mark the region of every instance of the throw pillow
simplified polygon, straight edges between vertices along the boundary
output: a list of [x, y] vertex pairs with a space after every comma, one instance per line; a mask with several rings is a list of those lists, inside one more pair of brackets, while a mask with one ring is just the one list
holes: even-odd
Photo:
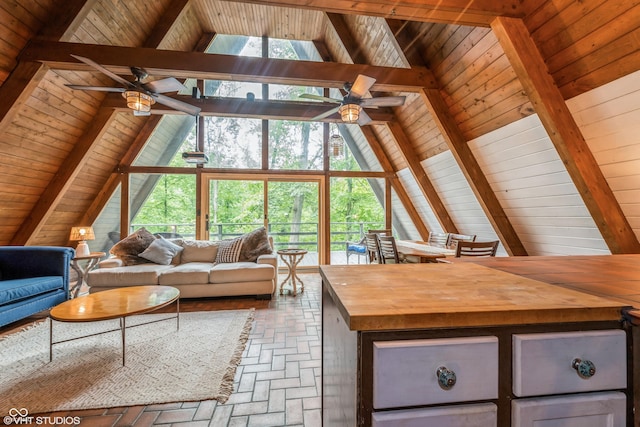
[[181, 263], [184, 264], [190, 262], [208, 262], [210, 263], [215, 261], [218, 250], [218, 246], [219, 242], [195, 240], [184, 240], [182, 243], [184, 250], [181, 255]]
[[243, 244], [242, 237], [240, 237], [230, 240], [226, 240], [220, 241], [218, 247], [218, 252], [214, 263], [229, 263], [238, 262], [241, 249]]
[[256, 262], [259, 256], [265, 254], [272, 254], [272, 249], [269, 240], [266, 228], [265, 227], [261, 227], [242, 236], [242, 248], [239, 257], [239, 261]]
[[152, 242], [149, 247], [139, 254], [140, 257], [161, 265], [167, 265], [171, 264], [172, 260], [179, 252], [183, 251], [184, 248], [162, 237], [160, 237]]
[[122, 259], [124, 265], [133, 265], [146, 263], [149, 261], [137, 255], [141, 253], [157, 238], [143, 227], [142, 227], [116, 244], [111, 248], [110, 253]]

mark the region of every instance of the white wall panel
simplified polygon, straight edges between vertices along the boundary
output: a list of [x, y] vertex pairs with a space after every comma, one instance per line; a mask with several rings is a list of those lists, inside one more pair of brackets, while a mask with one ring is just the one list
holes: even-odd
[[[433, 211], [420, 190], [414, 177], [408, 169], [404, 169], [396, 173], [400, 181], [408, 195], [413, 202], [415, 207], [428, 230], [432, 232], [443, 232], [442, 228], [437, 219]], [[420, 239], [419, 234], [415, 238], [416, 240]]]
[[[498, 240], [498, 237], [477, 200], [472, 190], [450, 151], [446, 151], [423, 161], [422, 165], [458, 230], [461, 234], [475, 234], [478, 241], [485, 241]], [[506, 253], [501, 243], [498, 252], [498, 256], [504, 256]]]
[[625, 215], [638, 238], [640, 238], [640, 70], [613, 82], [569, 100], [567, 103], [591, 150]]
[[469, 142], [470, 146], [488, 180], [529, 255], [610, 254], [600, 233], [584, 204], [537, 115], [533, 115]]

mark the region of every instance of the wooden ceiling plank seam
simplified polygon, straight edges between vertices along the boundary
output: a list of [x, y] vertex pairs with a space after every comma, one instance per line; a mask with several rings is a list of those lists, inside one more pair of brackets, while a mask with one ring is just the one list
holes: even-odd
[[6, 128], [13, 120], [21, 108], [27, 101], [33, 91], [39, 84], [46, 74], [49, 69], [43, 64], [38, 62], [26, 61], [24, 62], [20, 61], [0, 87], [0, 99], [2, 99], [2, 103], [0, 103], [0, 133], [4, 132]]
[[629, 223], [588, 146], [565, 101], [548, 71], [541, 55], [522, 20], [499, 17], [492, 24], [492, 28], [520, 79], [537, 113], [566, 168], [603, 237], [609, 249], [613, 254], [628, 253], [640, 253], [640, 243]]
[[93, 146], [101, 133], [105, 132], [107, 126], [113, 116], [111, 111], [105, 109], [96, 115], [89, 132], [85, 133], [74, 149], [62, 164], [55, 176], [45, 189], [29, 215], [19, 228], [17, 232], [11, 240], [11, 245], [28, 245], [51, 215], [54, 207], [60, 200], [65, 191], [79, 172], [81, 167], [87, 160]]
[[286, 7], [293, 7], [337, 13], [375, 16], [385, 18], [392, 18], [431, 22], [438, 22], [450, 24], [460, 23], [479, 26], [488, 26], [493, 18], [497, 16], [504, 16], [523, 17], [523, 11], [519, 1], [510, 1], [476, 0], [471, 3], [467, 0], [407, 0], [382, 3], [374, 0], [367, 0], [355, 2], [348, 0], [308, 0], [302, 4], [297, 0], [230, 0], [230, 2], [237, 2]]
[[[507, 252], [511, 255], [527, 255], [526, 251], [514, 228], [497, 198], [486, 177], [470, 149], [460, 129], [450, 113], [447, 105], [439, 89], [424, 89], [421, 94], [430, 114], [448, 145], [462, 172], [487, 218], [494, 228]], [[397, 46], [398, 52], [403, 53], [402, 45], [398, 40]], [[425, 65], [422, 59], [419, 64], [407, 64], [410, 65]], [[414, 60], [420, 60], [419, 56], [414, 56]]]
[[71, 54], [89, 57], [117, 74], [130, 74], [129, 65], [134, 62], [155, 76], [171, 76], [179, 78], [189, 78], [253, 82], [340, 88], [355, 75], [364, 74], [378, 79], [371, 90], [387, 92], [415, 92], [424, 87], [432, 87], [436, 83], [430, 80], [422, 67], [407, 68], [383, 67], [364, 64], [350, 64], [325, 62], [287, 60], [268, 58], [244, 57], [196, 52], [175, 51], [115, 46], [97, 46], [78, 43], [63, 43], [34, 40], [20, 55], [21, 60], [43, 61], [53, 69], [90, 70], [88, 66], [72, 58]]
[[536, 5], [529, 7], [525, 6], [526, 11], [523, 20], [533, 35], [534, 33], [547, 22], [563, 10], [571, 5], [575, 0], [553, 0], [540, 2], [537, 0], [529, 0], [529, 4]]

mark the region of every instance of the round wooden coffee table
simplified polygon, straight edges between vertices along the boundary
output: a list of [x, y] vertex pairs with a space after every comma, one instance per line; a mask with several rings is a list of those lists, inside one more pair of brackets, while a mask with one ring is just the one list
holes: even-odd
[[[126, 318], [132, 315], [148, 313], [176, 302], [176, 316], [134, 325], [136, 326], [176, 318], [177, 327], [179, 330], [179, 289], [167, 286], [133, 286], [108, 290], [72, 299], [64, 302], [51, 309], [50, 314], [50, 361], [52, 360], [53, 350], [53, 345], [85, 337], [81, 337], [55, 342], [53, 340], [53, 321], [66, 322], [91, 322], [120, 318], [120, 328], [122, 339], [122, 354], [123, 366], [125, 362], [125, 340]], [[119, 329], [112, 329], [101, 333], [117, 331]]]

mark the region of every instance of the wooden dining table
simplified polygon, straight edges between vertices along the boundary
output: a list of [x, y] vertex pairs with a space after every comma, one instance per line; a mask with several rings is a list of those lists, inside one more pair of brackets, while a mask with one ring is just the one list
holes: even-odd
[[438, 259], [455, 256], [455, 249], [430, 245], [426, 242], [414, 240], [396, 240], [396, 244], [398, 252], [403, 255], [408, 262], [420, 263], [437, 262]]

